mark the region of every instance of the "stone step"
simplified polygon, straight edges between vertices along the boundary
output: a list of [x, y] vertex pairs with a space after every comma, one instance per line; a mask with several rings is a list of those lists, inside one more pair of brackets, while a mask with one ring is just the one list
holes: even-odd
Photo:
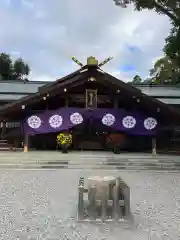
[[37, 159], [41, 160], [45, 159], [52, 160], [50, 159], [57, 160], [65, 160], [70, 159], [83, 160], [81, 161], [88, 160], [96, 160], [119, 161], [129, 161], [127, 160], [134, 161], [140, 161], [145, 160], [158, 161], [158, 160], [165, 161], [180, 161], [180, 157], [174, 158], [176, 157], [171, 158], [170, 156], [168, 157], [146, 157], [142, 158], [136, 157], [121, 157], [117, 155], [111, 155], [111, 157], [107, 156], [90, 155], [92, 156], [85, 155], [81, 155], [79, 156], [75, 155], [67, 154], [54, 155], [50, 153], [45, 155], [40, 155], [36, 154], [30, 155], [27, 153], [16, 152], [12, 153], [8, 153], [2, 152], [0, 155], [0, 159], [1, 157], [5, 157], [8, 159], [13, 159], [21, 157], [21, 158], [26, 159]]
[[44, 164], [45, 165], [37, 164], [0, 164], [0, 168], [9, 168], [28, 169], [37, 169], [41, 168], [46, 169], [84, 169], [94, 169], [113, 170], [153, 170], [161, 170], [165, 171], [165, 170], [169, 171], [176, 170], [176, 171], [180, 170], [180, 167], [177, 168], [177, 167], [154, 166], [132, 166], [121, 166], [97, 165], [90, 165], [66, 164], [58, 164], [54, 165]]
[[102, 162], [84, 161], [85, 162], [71, 161], [47, 161], [29, 160], [26, 161], [22, 160], [14, 161], [6, 160], [2, 160], [1, 159], [0, 164], [8, 163], [23, 164], [28, 164], [32, 163], [39, 164], [47, 164], [51, 165], [62, 164], [80, 165], [99, 165], [101, 166], [106, 165], [110, 167], [111, 166], [119, 166], [123, 165], [128, 166], [139, 165], [137, 166], [144, 165], [149, 165], [153, 166], [160, 165], [160, 166], [167, 165], [169, 166], [174, 165], [180, 165], [180, 163], [168, 163], [162, 162], [164, 163], [158, 162], [147, 162], [143, 161], [139, 162], [122, 162], [116, 163], [110, 162], [112, 163]]
[[79, 169], [105, 169], [109, 170], [114, 169], [119, 169], [132, 170], [130, 169], [138, 170], [143, 169], [148, 170], [152, 169], [157, 170], [157, 169], [164, 170], [180, 169], [180, 158], [169, 158], [169, 156], [160, 158], [159, 156], [155, 158], [150, 155], [142, 157], [132, 156], [129, 154], [118, 155], [114, 155], [111, 153], [107, 153], [94, 154], [94, 151], [87, 154], [79, 152], [74, 154], [64, 154], [56, 152], [45, 152], [38, 152], [20, 153], [22, 152], [6, 153], [2, 152], [0, 155], [0, 168], [50, 168], [54, 169], [58, 168]]
[[39, 167], [31, 165], [25, 167], [25, 166], [7, 166], [5, 165], [0, 168], [2, 169], [9, 169], [16, 170], [14, 169], [25, 170], [48, 170], [56, 170], [60, 169], [73, 170], [103, 170], [108, 171], [112, 170], [117, 171], [117, 170], [124, 171], [155, 171], [161, 173], [161, 172], [176, 173], [180, 171], [180, 169], [173, 168], [167, 169], [155, 168], [157, 169], [149, 168], [117, 168], [110, 168], [112, 169], [106, 168], [100, 168], [94, 167], [88, 168], [84, 167], [79, 168], [69, 167], [62, 167], [62, 166], [50, 168], [49, 166]]
[[180, 166], [180, 160], [179, 162], [169, 161], [156, 161], [148, 160], [150, 161], [145, 160], [137, 161], [121, 161], [123, 160], [115, 161], [108, 161], [88, 160], [81, 161], [77, 160], [53, 160], [35, 159], [21, 159], [21, 158], [17, 160], [18, 159], [7, 159], [5, 158], [0, 160], [0, 164], [16, 163], [17, 164], [47, 164], [51, 165], [62, 164], [81, 165], [93, 165], [91, 164], [99, 165], [104, 166], [102, 165], [115, 166], [119, 166], [123, 165], [127, 166], [131, 166], [138, 165], [136, 166], [145, 165], [158, 166], [156, 165], [163, 166], [171, 166], [175, 164], [177, 165], [179, 164]]
[[12, 151], [12, 148], [10, 147], [0, 147], [0, 151]]
[[[64, 154], [58, 157], [59, 156], [51, 156], [49, 153], [49, 156], [44, 156], [40, 157], [37, 155], [36, 157], [36, 155], [28, 157], [25, 153], [23, 155], [19, 155], [18, 152], [8, 153], [4, 154], [4, 152], [2, 153], [0, 153], [0, 162], [2, 158], [3, 159], [11, 160], [15, 159], [17, 160], [21, 159], [26, 160], [47, 161], [70, 161], [87, 162], [91, 161], [96, 162], [105, 162], [105, 161], [110, 163], [112, 162], [116, 163], [121, 162], [150, 162], [148, 161], [153, 162], [180, 162], [180, 158], [174, 159], [173, 157], [172, 159], [166, 158], [168, 159], [162, 158], [164, 159], [156, 158], [113, 158], [101, 157], [95, 156], [89, 157], [83, 156], [85, 157], [75, 157], [71, 155], [69, 157], [68, 154]], [[9, 154], [10, 154], [10, 156], [6, 156]]]
[[[160, 154], [155, 155], [143, 153], [126, 153], [114, 154], [111, 152], [107, 152], [89, 151], [69, 151], [67, 155], [69, 156], [82, 157], [91, 157], [112, 158], [129, 158], [133, 159], [146, 158], [164, 158], [166, 159], [170, 157], [170, 155], [166, 155]], [[16, 154], [21, 155], [25, 155], [29, 157], [32, 156], [47, 156], [47, 154], [51, 154], [53, 156], [58, 156], [60, 157], [65, 155], [60, 152], [62, 151], [29, 151], [28, 153], [25, 153], [21, 152]], [[179, 156], [176, 156], [172, 155], [172, 158], [179, 158]]]

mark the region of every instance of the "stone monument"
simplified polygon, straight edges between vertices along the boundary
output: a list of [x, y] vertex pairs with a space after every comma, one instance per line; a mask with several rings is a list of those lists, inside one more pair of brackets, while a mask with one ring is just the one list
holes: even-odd
[[78, 207], [78, 220], [100, 220], [104, 221], [109, 220], [115, 220], [117, 221], [121, 219], [127, 219], [130, 215], [130, 190], [126, 183], [119, 177], [108, 176], [104, 177], [97, 176], [93, 176], [88, 178], [87, 183], [87, 188], [84, 187], [84, 178], [82, 177], [80, 178], [79, 182]]

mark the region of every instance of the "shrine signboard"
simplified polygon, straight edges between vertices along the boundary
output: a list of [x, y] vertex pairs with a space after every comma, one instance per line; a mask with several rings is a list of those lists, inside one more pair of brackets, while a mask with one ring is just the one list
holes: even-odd
[[93, 108], [97, 108], [97, 90], [95, 90], [87, 89], [86, 92], [86, 108], [90, 109]]

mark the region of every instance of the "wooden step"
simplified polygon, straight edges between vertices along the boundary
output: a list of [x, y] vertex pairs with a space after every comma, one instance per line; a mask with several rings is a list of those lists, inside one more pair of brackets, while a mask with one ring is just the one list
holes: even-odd
[[0, 144], [7, 144], [8, 142], [9, 141], [0, 139]]
[[103, 150], [103, 148], [100, 142], [94, 141], [84, 141], [80, 142], [80, 143], [78, 147], [79, 149], [86, 150]]
[[0, 151], [12, 151], [13, 147], [12, 145], [8, 143], [8, 141], [3, 139], [3, 141], [1, 138], [0, 143]]

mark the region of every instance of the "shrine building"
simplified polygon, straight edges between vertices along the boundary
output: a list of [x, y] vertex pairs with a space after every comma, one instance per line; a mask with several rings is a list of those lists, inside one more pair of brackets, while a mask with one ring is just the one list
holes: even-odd
[[[180, 110], [159, 100], [145, 94], [141, 90], [122, 81], [102, 70], [101, 68], [109, 59], [104, 62], [100, 63], [93, 57], [88, 57], [86, 66], [82, 64], [77, 60], [73, 59], [80, 65], [80, 69], [56, 81], [41, 85], [36, 92], [7, 103], [0, 108], [0, 120], [2, 124], [2, 128], [1, 139], [7, 139], [9, 143], [18, 148], [23, 144], [24, 151], [33, 150], [56, 150], [56, 137], [58, 133], [66, 131], [71, 132], [73, 139], [71, 150], [97, 150], [110, 151], [115, 145], [121, 151], [136, 151], [140, 152], [149, 151], [156, 153], [157, 149], [163, 149], [168, 143], [169, 134], [180, 125]], [[20, 124], [15, 128], [6, 128], [8, 122], [15, 122]]]

